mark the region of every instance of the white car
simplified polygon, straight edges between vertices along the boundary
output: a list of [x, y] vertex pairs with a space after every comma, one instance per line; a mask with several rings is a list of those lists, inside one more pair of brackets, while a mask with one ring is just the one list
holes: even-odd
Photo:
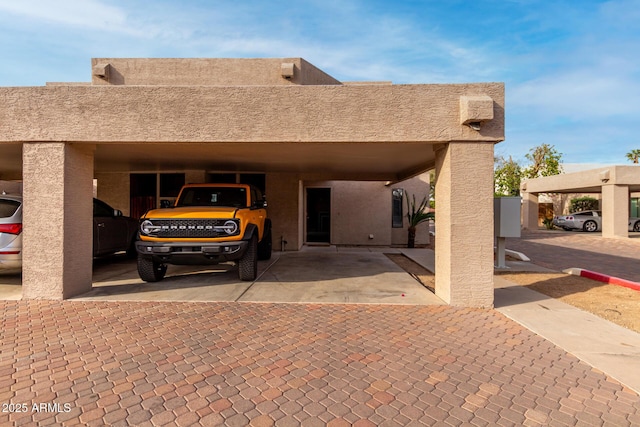
[[[581, 230], [591, 232], [601, 231], [602, 225], [602, 212], [593, 210], [595, 211], [583, 211], [561, 216], [555, 216], [553, 220], [553, 225], [566, 230]], [[640, 218], [634, 217], [630, 217], [628, 221], [628, 231], [640, 231]]]

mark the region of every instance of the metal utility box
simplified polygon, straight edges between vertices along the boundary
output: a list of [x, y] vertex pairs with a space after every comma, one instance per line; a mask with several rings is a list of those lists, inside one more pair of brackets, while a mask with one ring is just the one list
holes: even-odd
[[521, 197], [502, 197], [498, 198], [494, 198], [494, 233], [495, 237], [521, 237]]
[[496, 255], [495, 259], [496, 263], [495, 268], [507, 268], [506, 263], [506, 237], [521, 237], [521, 197], [502, 197], [500, 198], [494, 198], [494, 234], [496, 238]]

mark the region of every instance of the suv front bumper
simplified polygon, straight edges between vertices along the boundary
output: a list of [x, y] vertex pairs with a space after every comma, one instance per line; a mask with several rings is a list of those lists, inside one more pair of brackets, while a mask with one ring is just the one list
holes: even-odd
[[211, 264], [227, 261], [234, 261], [240, 259], [246, 251], [249, 242], [244, 240], [239, 241], [225, 242], [161, 242], [137, 241], [135, 245], [137, 252], [140, 256], [148, 257], [159, 263], [192, 265]]

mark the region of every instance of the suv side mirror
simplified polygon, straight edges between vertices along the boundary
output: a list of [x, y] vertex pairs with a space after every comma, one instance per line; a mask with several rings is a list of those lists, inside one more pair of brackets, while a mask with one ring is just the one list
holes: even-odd
[[119, 217], [123, 216], [123, 214], [121, 210], [115, 209], [114, 210], [113, 216], [115, 217]]

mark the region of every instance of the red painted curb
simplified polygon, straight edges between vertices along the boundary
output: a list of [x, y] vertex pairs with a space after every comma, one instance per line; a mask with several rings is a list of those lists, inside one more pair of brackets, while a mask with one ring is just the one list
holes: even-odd
[[640, 283], [635, 282], [615, 277], [610, 276], [595, 272], [583, 269], [580, 273], [580, 276], [607, 283], [625, 287], [635, 290], [640, 291]]

